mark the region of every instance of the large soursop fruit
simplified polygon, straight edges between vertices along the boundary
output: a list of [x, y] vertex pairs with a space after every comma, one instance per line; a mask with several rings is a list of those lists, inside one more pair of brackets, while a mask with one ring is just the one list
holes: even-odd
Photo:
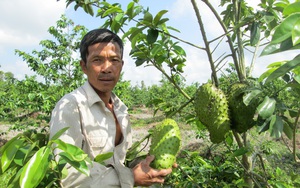
[[243, 97], [246, 93], [249, 86], [247, 84], [243, 83], [234, 83], [230, 88], [228, 95], [228, 102], [230, 111], [231, 119], [232, 129], [238, 132], [239, 133], [243, 133], [254, 126], [255, 122], [253, 118], [256, 111], [257, 103], [258, 102], [253, 101], [248, 105], [246, 105], [243, 101]]
[[212, 84], [207, 83], [200, 86], [197, 91], [195, 95], [194, 102], [195, 111], [199, 120], [202, 124], [206, 126], [210, 134], [210, 138], [211, 142], [215, 143], [219, 143], [225, 140], [225, 134], [230, 131], [230, 122], [229, 115], [228, 102], [226, 96], [223, 91], [219, 89]]
[[152, 138], [150, 147], [149, 154], [155, 156], [155, 160], [151, 163], [151, 167], [157, 169], [164, 169], [172, 167], [172, 166], [176, 160], [176, 157], [180, 149], [181, 143], [181, 137], [179, 128], [177, 124], [174, 120], [170, 119], [165, 119], [165, 120], [155, 127], [152, 134]]

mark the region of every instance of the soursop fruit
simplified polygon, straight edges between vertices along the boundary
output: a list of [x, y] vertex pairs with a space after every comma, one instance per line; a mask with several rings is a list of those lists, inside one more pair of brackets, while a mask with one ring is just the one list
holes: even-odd
[[248, 87], [249, 89], [249, 85], [245, 83], [235, 83], [230, 87], [228, 95], [228, 103], [230, 111], [231, 119], [232, 129], [238, 132], [239, 133], [243, 133], [254, 126], [255, 122], [253, 118], [256, 111], [257, 103], [256, 101], [251, 101], [247, 106], [243, 101], [243, 97], [247, 92]]
[[180, 149], [181, 145], [181, 137], [179, 128], [176, 122], [172, 119], [164, 119], [159, 125], [155, 126], [153, 130], [152, 135], [151, 143], [149, 153], [150, 155], [154, 155], [155, 157], [154, 161], [151, 163], [151, 167], [157, 169], [164, 169], [172, 167], [172, 166], [176, 160], [176, 157]]
[[194, 102], [195, 111], [199, 120], [208, 130], [210, 134], [210, 138], [211, 142], [215, 143], [219, 143], [225, 140], [226, 133], [230, 131], [230, 118], [229, 113], [228, 102], [226, 96], [222, 90], [217, 88], [213, 84], [209, 83], [205, 83], [199, 87], [195, 95]]

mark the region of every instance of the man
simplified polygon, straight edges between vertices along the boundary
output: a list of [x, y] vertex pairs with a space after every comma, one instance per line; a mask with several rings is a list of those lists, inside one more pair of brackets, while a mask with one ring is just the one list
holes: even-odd
[[90, 177], [82, 174], [72, 167], [68, 165], [68, 176], [62, 180], [63, 187], [102, 187], [100, 188], [119, 187], [149, 186], [155, 183], [163, 183], [165, 176], [171, 173], [172, 169], [165, 169], [159, 170], [153, 169], [148, 165], [154, 160], [154, 156], [149, 156], [132, 169], [125, 167], [124, 163], [127, 149], [131, 146], [132, 141], [127, 108], [123, 103], [112, 91], [119, 79], [123, 64], [123, 44], [121, 39], [114, 33], [106, 29], [96, 29], [87, 33], [82, 40], [80, 46], [81, 59], [80, 64], [82, 71], [87, 75], [87, 82], [82, 86], [70, 93], [64, 96], [56, 105], [52, 113], [50, 124], [50, 138], [58, 131], [65, 127], [70, 127], [60, 138], [64, 141], [82, 148], [89, 156], [93, 160], [98, 154], [110, 152], [113, 152], [113, 157], [105, 161], [105, 166], [95, 162], [90, 167]]

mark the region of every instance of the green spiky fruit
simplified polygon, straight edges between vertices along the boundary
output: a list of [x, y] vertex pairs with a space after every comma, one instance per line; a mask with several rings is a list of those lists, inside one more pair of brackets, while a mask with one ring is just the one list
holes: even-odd
[[215, 143], [219, 143], [225, 140], [225, 134], [230, 131], [230, 124], [228, 104], [226, 96], [223, 91], [219, 89], [212, 84], [206, 83], [199, 87], [196, 93], [194, 100], [194, 105], [197, 116], [201, 123], [206, 126], [210, 134], [210, 138], [211, 142]]
[[172, 119], [165, 119], [165, 120], [155, 127], [152, 134], [152, 138], [149, 153], [150, 155], [154, 155], [155, 157], [154, 161], [151, 163], [151, 167], [157, 169], [164, 169], [172, 167], [172, 166], [176, 160], [176, 157], [180, 149], [181, 143], [181, 137], [179, 128], [176, 122]]
[[248, 105], [244, 104], [243, 98], [244, 94], [246, 94], [248, 86], [247, 84], [243, 83], [235, 83], [230, 87], [228, 95], [228, 101], [231, 117], [232, 129], [238, 132], [239, 133], [244, 133], [255, 125], [255, 122], [253, 118], [256, 110], [257, 104], [254, 100]]

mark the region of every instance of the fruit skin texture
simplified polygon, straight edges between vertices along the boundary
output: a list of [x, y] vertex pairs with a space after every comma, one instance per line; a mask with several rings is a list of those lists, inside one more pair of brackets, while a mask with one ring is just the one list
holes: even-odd
[[155, 169], [162, 169], [171, 168], [175, 161], [176, 161], [176, 157], [180, 149], [181, 145], [181, 137], [179, 128], [176, 122], [172, 119], [164, 119], [159, 125], [155, 126], [152, 134], [152, 138], [149, 153], [150, 155], [154, 155], [155, 157], [154, 161], [152, 162], [150, 166]]
[[254, 126], [255, 122], [253, 118], [256, 111], [257, 103], [256, 101], [252, 101], [249, 105], [247, 105], [243, 102], [243, 98], [244, 94], [248, 91], [245, 90], [249, 87], [246, 83], [234, 83], [230, 88], [228, 95], [228, 101], [230, 112], [231, 117], [232, 129], [239, 133], [243, 133]]
[[194, 102], [195, 111], [199, 120], [208, 130], [210, 134], [210, 138], [211, 142], [215, 143], [219, 143], [225, 140], [225, 134], [230, 131], [230, 119], [229, 115], [228, 102], [226, 96], [223, 91], [219, 89], [210, 83], [205, 83], [199, 87], [195, 95]]

